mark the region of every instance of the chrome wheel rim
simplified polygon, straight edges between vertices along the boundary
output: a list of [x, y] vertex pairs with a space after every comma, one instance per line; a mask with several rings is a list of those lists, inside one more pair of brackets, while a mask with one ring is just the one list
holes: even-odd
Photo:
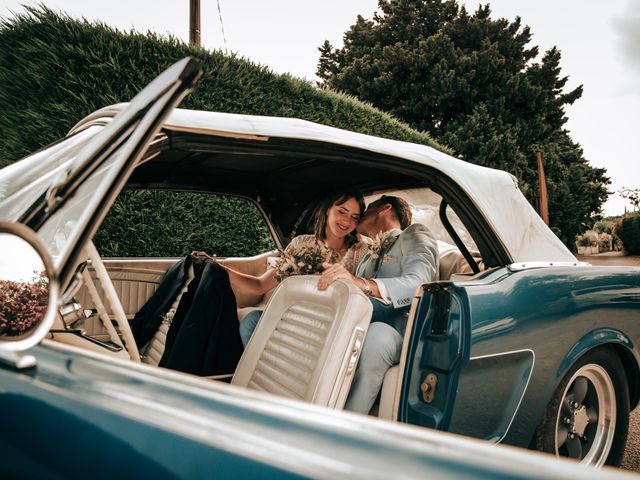
[[569, 457], [584, 463], [598, 467], [604, 465], [610, 450], [615, 435], [616, 415], [616, 404], [615, 389], [609, 375], [604, 368], [596, 364], [588, 364], [583, 366], [571, 377], [563, 394], [556, 420], [555, 451], [558, 456]]

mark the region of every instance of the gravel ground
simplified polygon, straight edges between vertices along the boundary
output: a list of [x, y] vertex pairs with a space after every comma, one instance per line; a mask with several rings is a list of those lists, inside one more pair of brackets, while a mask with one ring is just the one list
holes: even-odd
[[[625, 453], [621, 467], [635, 472], [640, 473], [640, 408], [632, 412], [630, 417], [629, 434]], [[640, 267], [640, 256], [623, 256], [618, 252], [610, 252], [596, 255], [580, 257], [577, 259], [596, 265], [617, 265], [636, 266]]]
[[638, 408], [632, 412], [630, 418], [629, 435], [627, 441], [625, 452], [621, 466], [622, 468], [630, 470], [637, 473], [640, 473], [640, 408]]

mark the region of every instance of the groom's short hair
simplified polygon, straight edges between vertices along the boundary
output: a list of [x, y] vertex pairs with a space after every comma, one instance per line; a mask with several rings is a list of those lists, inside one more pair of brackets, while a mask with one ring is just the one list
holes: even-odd
[[368, 208], [381, 206], [385, 204], [390, 204], [394, 213], [400, 224], [403, 231], [406, 228], [411, 224], [412, 218], [412, 212], [409, 203], [401, 197], [384, 195], [370, 204], [369, 204]]

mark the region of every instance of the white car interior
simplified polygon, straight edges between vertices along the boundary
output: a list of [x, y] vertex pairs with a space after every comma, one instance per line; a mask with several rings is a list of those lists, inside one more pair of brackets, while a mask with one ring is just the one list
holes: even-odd
[[[258, 207], [277, 246], [282, 247], [293, 236], [306, 232], [315, 204], [330, 189], [358, 189], [367, 194], [367, 204], [383, 194], [403, 196], [412, 206], [414, 222], [423, 223], [435, 234], [440, 252], [439, 281], [468, 279], [481, 274], [484, 270], [500, 261], [484, 238], [477, 235], [478, 224], [472, 233], [439, 193], [427, 187], [436, 177], [421, 177], [405, 170], [386, 169], [376, 158], [361, 160], [360, 153], [337, 152], [329, 145], [294, 143], [221, 138], [174, 132], [170, 138], [163, 136], [133, 172], [128, 182], [131, 188], [165, 188], [167, 182], [179, 190], [244, 196]], [[317, 276], [291, 278], [261, 297], [235, 291], [239, 322], [252, 310], [264, 310], [263, 316], [235, 371], [227, 375], [235, 385], [339, 409], [343, 408], [371, 316], [370, 300], [356, 287], [339, 282], [324, 293], [316, 290]], [[151, 340], [138, 351], [129, 322], [157, 289], [165, 273], [180, 258], [102, 258], [90, 240], [80, 256], [74, 281], [67, 285], [66, 304], [50, 333], [52, 340], [157, 367], [163, 355], [172, 318], [189, 283], [188, 277]], [[387, 373], [378, 405], [374, 409], [381, 418], [394, 419], [401, 372], [396, 366]], [[259, 276], [267, 270], [267, 259], [275, 253], [271, 250], [246, 257], [225, 257], [226, 264], [238, 271]], [[467, 203], [463, 210], [468, 221], [473, 210]], [[49, 233], [55, 241], [58, 230]]]
[[[316, 290], [318, 276], [290, 277], [278, 287], [261, 296], [250, 295], [244, 292], [235, 292], [239, 320], [255, 309], [264, 310], [263, 316], [235, 371], [231, 384], [339, 409], [344, 407], [370, 319], [371, 305], [367, 297], [355, 286], [340, 282], [325, 292]], [[81, 270], [82, 286], [74, 296], [75, 302], [88, 316], [80, 324], [83, 334], [79, 336], [77, 328], [68, 328], [60, 315], [49, 337], [54, 340], [157, 367], [163, 353], [171, 319], [193, 275], [189, 276], [155, 335], [139, 353], [128, 323], [156, 290], [164, 274], [179, 259], [173, 258], [101, 259], [91, 241], [87, 251], [87, 267]], [[454, 245], [438, 240], [440, 255], [439, 280], [449, 280], [452, 276], [462, 279], [475, 276], [464, 257]], [[380, 418], [395, 419], [395, 398], [400, 377], [399, 366], [394, 366], [386, 374], [379, 402], [374, 409]], [[270, 251], [251, 257], [226, 258], [226, 263], [236, 270], [253, 275], [264, 273], [268, 267], [266, 260], [276, 252]]]

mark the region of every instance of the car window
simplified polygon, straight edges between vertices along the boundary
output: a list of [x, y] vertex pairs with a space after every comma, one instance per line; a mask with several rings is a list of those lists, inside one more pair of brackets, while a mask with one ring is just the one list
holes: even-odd
[[233, 196], [196, 192], [140, 189], [122, 191], [93, 239], [95, 244], [102, 257], [179, 257], [196, 250], [225, 257], [249, 256], [275, 249], [276, 246], [265, 219], [256, 205], [250, 200]]
[[[440, 195], [428, 188], [413, 188], [415, 189], [393, 190], [382, 192], [366, 197], [366, 203], [368, 204], [383, 195], [390, 195], [399, 196], [407, 200], [411, 207], [413, 219], [411, 223], [419, 223], [424, 225], [429, 228], [437, 240], [452, 245], [456, 245], [440, 219], [439, 210], [442, 199]], [[446, 211], [447, 217], [458, 235], [467, 248], [471, 251], [477, 251], [478, 249], [475, 242], [462, 222], [454, 211], [448, 206]]]

